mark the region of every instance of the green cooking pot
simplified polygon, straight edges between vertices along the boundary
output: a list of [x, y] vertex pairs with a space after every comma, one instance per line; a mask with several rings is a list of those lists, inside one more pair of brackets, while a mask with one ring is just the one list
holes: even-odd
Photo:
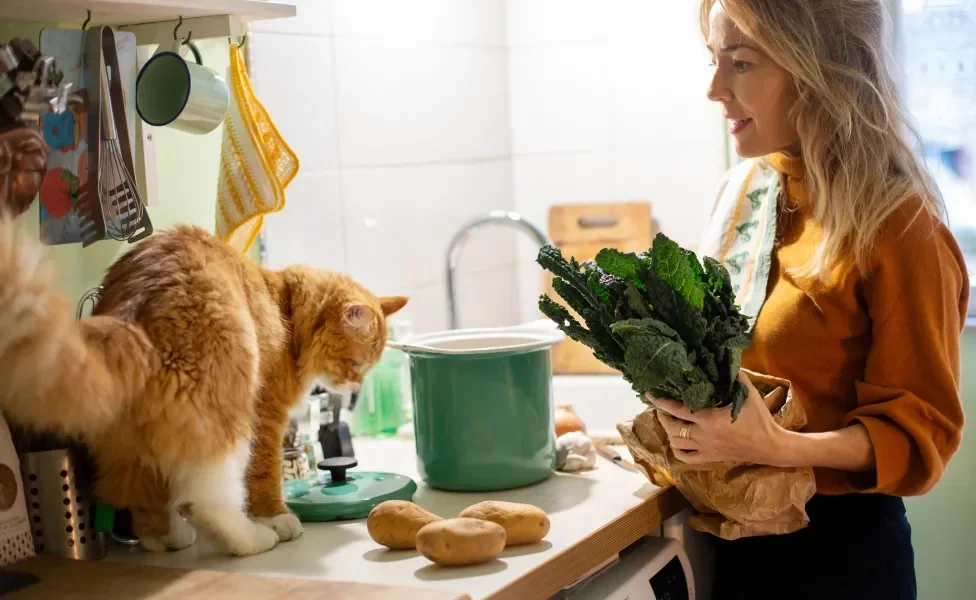
[[462, 330], [417, 336], [390, 344], [406, 353], [409, 358], [414, 418], [415, 443], [420, 476], [432, 487], [455, 491], [496, 491], [524, 486], [544, 480], [551, 474], [555, 460], [554, 414], [551, 387], [551, 346], [563, 340], [561, 332], [544, 323], [515, 328]]

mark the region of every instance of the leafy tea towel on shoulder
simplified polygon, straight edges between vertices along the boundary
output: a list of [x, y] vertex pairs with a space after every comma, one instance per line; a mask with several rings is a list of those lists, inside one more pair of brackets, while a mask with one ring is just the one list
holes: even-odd
[[261, 229], [264, 215], [282, 210], [285, 205], [285, 189], [298, 172], [299, 159], [280, 134], [263, 106], [256, 96], [248, 78], [243, 57], [237, 44], [231, 44], [229, 73], [230, 105], [224, 122], [219, 171], [216, 222], [216, 235], [240, 253], [245, 253], [253, 243]]
[[780, 189], [780, 175], [760, 159], [748, 159], [732, 168], [723, 178], [710, 221], [699, 246], [699, 255], [708, 256], [720, 262], [728, 270], [740, 309], [753, 326], [765, 299], [776, 235], [777, 201]]

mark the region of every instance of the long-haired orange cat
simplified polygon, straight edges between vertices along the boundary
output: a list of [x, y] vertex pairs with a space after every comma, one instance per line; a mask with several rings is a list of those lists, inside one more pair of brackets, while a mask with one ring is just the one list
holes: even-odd
[[196, 525], [231, 555], [260, 553], [303, 533], [298, 519], [287, 511], [281, 492], [281, 445], [288, 412], [316, 381], [334, 389], [356, 389], [366, 371], [379, 360], [386, 338], [385, 318], [406, 305], [405, 297], [378, 298], [344, 275], [297, 267], [272, 272], [253, 265], [201, 229], [182, 226], [146, 239], [110, 267], [103, 281], [102, 296], [91, 318], [75, 320], [66, 299], [50, 291], [56, 274], [40, 257], [40, 247], [27, 241], [9, 219], [0, 216], [0, 407], [11, 421], [34, 430], [54, 431], [84, 440], [98, 465], [97, 493], [116, 507], [131, 509], [136, 534], [147, 549], [159, 551], [186, 547], [194, 542]]

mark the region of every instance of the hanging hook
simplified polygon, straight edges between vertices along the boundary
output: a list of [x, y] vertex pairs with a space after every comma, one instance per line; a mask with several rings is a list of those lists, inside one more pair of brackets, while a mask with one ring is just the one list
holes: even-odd
[[[247, 36], [246, 32], [242, 37], [240, 42], [237, 45], [238, 48], [241, 49], [245, 46], [247, 37]], [[229, 45], [234, 43], [232, 39], [233, 38], [228, 37], [228, 41]]]
[[[179, 19], [177, 24], [174, 28], [173, 35], [174, 40], [178, 39], [178, 32], [183, 23], [183, 17], [179, 15], [178, 19]], [[184, 46], [189, 43], [192, 37], [192, 30], [189, 30], [186, 39], [183, 43]]]
[[90, 9], [86, 9], [86, 14], [87, 14], [86, 18], [81, 27], [82, 31], [86, 29], [91, 20], [91, 11]]

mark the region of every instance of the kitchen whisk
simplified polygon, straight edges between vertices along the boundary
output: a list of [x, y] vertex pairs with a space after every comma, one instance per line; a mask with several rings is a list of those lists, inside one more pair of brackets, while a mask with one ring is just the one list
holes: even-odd
[[114, 240], [127, 240], [137, 233], [145, 210], [135, 179], [127, 165], [118, 141], [118, 136], [104, 56], [101, 61], [102, 115], [102, 132], [99, 150], [99, 196], [105, 223], [106, 234]]

